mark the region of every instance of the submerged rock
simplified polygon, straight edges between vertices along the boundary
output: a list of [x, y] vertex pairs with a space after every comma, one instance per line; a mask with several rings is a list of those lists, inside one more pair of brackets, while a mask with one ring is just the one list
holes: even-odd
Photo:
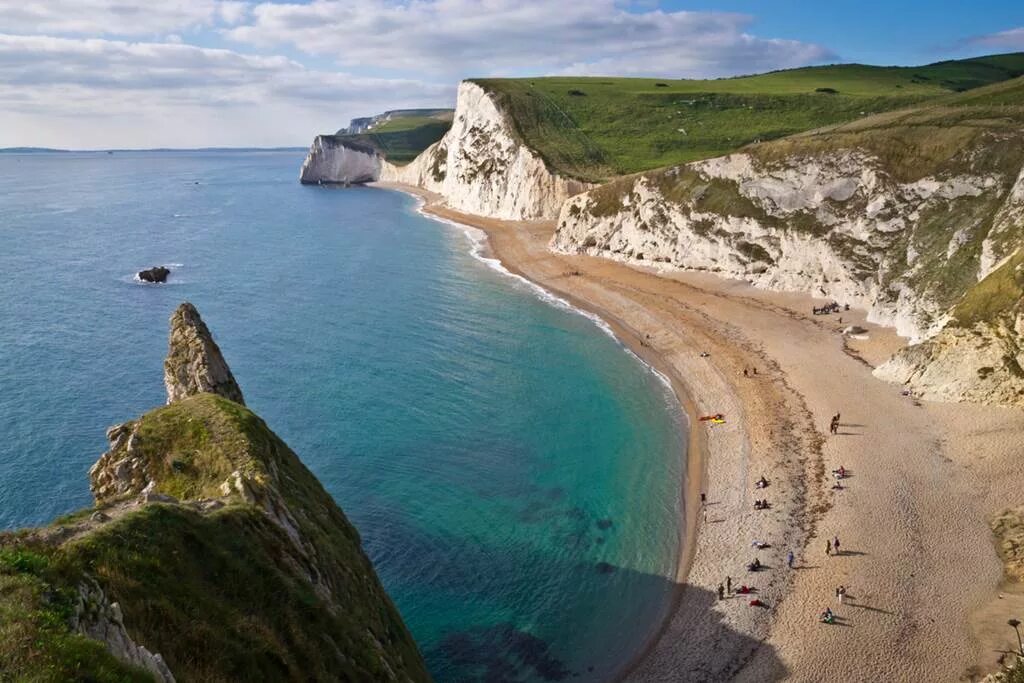
[[180, 305], [171, 318], [171, 328], [168, 354], [164, 366], [164, 379], [169, 403], [201, 393], [214, 393], [240, 404], [245, 404], [241, 391], [211, 334], [193, 305], [187, 302]]
[[151, 283], [165, 283], [171, 271], [167, 268], [163, 266], [154, 266], [154, 267], [137, 272], [137, 276], [140, 281]]

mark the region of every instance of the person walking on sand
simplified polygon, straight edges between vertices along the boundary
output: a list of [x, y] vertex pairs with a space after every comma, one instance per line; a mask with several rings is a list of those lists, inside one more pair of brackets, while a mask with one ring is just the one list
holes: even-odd
[[726, 582], [726, 593], [730, 595], [732, 595], [732, 590], [731, 577], [727, 575]]
[[839, 605], [843, 604], [843, 602], [846, 592], [846, 587], [841, 585], [837, 588], [836, 593], [838, 599]]
[[795, 557], [793, 551], [789, 550], [787, 557], [788, 568], [793, 569]]
[[840, 541], [837, 536], [835, 536], [832, 544], [834, 548], [836, 556], [840, 554]]
[[826, 543], [826, 555], [830, 557], [832, 550], [832, 544], [831, 540], [827, 540]]
[[718, 599], [719, 601], [724, 600], [724, 588], [722, 584], [720, 583], [717, 588]]

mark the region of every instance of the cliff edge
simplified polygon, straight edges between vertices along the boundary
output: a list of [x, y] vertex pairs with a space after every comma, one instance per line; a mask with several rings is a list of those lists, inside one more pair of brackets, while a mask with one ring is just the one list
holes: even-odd
[[656, 267], [708, 271], [768, 289], [806, 292], [869, 310], [869, 320], [894, 327], [914, 343], [876, 371], [877, 376], [904, 384], [916, 395], [934, 400], [1024, 404], [1024, 325], [1019, 313], [1021, 296], [1020, 251], [1024, 245], [1024, 78], [950, 97], [939, 104], [868, 117], [855, 122], [752, 146], [734, 154], [621, 178], [570, 199], [561, 209], [551, 248], [566, 253], [582, 253]]
[[442, 195], [450, 207], [459, 211], [487, 217], [514, 220], [548, 219], [556, 217], [561, 206], [570, 197], [593, 186], [553, 172], [539, 155], [527, 145], [516, 131], [515, 121], [502, 107], [498, 98], [475, 82], [463, 81], [459, 86], [453, 124], [445, 136], [404, 168], [385, 164], [380, 179], [417, 186]]
[[241, 403], [241, 392], [196, 309], [185, 303], [174, 313], [167, 367], [169, 404], [108, 430], [109, 447], [89, 473], [97, 507], [59, 519], [48, 527], [0, 534], [0, 632], [0, 671], [16, 680], [170, 681], [337, 681], [428, 681], [429, 675], [413, 641], [360, 546], [359, 535], [313, 475], [264, 422]]

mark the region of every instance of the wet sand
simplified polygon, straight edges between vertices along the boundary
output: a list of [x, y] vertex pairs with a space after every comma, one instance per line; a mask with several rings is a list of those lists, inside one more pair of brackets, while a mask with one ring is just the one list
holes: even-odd
[[[990, 671], [1015, 637], [1005, 623], [1024, 600], [1000, 595], [1001, 569], [986, 521], [994, 512], [1022, 502], [1024, 486], [1024, 414], [1020, 410], [917, 402], [871, 375], [871, 368], [903, 343], [892, 331], [866, 323], [862, 312], [850, 311], [838, 316], [810, 316], [811, 306], [822, 302], [801, 294], [768, 292], [705, 274], [654, 271], [595, 257], [555, 254], [548, 249], [553, 222], [507, 222], [460, 214], [444, 207], [436, 197], [415, 188], [387, 186], [423, 196], [428, 213], [484, 230], [493, 253], [506, 267], [605, 319], [624, 343], [670, 379], [691, 420], [691, 443], [684, 491], [686, 515], [674, 610], [657, 637], [623, 674], [634, 681], [897, 680], [969, 680], [974, 671]], [[734, 587], [752, 585], [757, 593], [718, 600], [716, 589], [729, 576]], [[842, 464], [852, 473], [842, 490], [833, 489], [832, 470]], [[846, 339], [838, 331], [851, 323], [868, 329], [867, 339]], [[827, 606], [839, 616], [837, 625], [820, 624], [816, 616]], [[825, 555], [826, 538], [841, 539], [840, 555]], [[841, 412], [839, 435], [828, 434], [829, 418]], [[695, 418], [724, 413], [726, 424], [713, 425]], [[848, 600], [839, 606], [834, 590], [845, 584]], [[768, 498], [770, 510], [754, 510], [754, 499]], [[765, 567], [757, 573], [745, 569], [756, 556]], [[765, 490], [753, 485], [762, 475], [771, 482]], [[795, 553], [795, 569], [785, 566], [788, 551]], [[771, 546], [760, 551], [750, 545], [757, 539]], [[699, 492], [706, 492], [708, 504], [701, 509]], [[750, 606], [755, 596], [766, 606]]]

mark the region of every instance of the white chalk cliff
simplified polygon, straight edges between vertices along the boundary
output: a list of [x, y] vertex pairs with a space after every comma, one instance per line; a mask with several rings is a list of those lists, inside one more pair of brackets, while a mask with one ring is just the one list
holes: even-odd
[[837, 149], [812, 155], [773, 156], [741, 153], [621, 179], [570, 199], [561, 210], [551, 248], [564, 253], [583, 253], [667, 268], [709, 271], [769, 289], [807, 292], [869, 310], [869, 320], [894, 327], [917, 343], [875, 372], [883, 378], [909, 385], [918, 395], [941, 400], [966, 400], [997, 403], [1024, 402], [1024, 383], [1020, 376], [1023, 324], [1018, 320], [979, 323], [969, 330], [956, 327], [951, 312], [967, 291], [1017, 252], [1024, 223], [1024, 174], [1019, 157], [991, 162], [993, 145], [1016, 144], [994, 135], [978, 147], [966, 150], [936, 173], [911, 180], [899, 178], [882, 159], [863, 149]]
[[335, 136], [321, 135], [315, 138], [300, 171], [300, 182], [307, 184], [354, 184], [370, 182], [379, 178], [383, 161], [378, 151], [369, 146]]
[[520, 220], [555, 218], [566, 199], [593, 186], [553, 173], [540, 156], [521, 141], [511, 121], [488, 92], [474, 82], [464, 81], [459, 86], [453, 125], [441, 140], [428, 148], [407, 166], [384, 165], [380, 179], [417, 186], [441, 194], [450, 207], [462, 212], [501, 219]]

